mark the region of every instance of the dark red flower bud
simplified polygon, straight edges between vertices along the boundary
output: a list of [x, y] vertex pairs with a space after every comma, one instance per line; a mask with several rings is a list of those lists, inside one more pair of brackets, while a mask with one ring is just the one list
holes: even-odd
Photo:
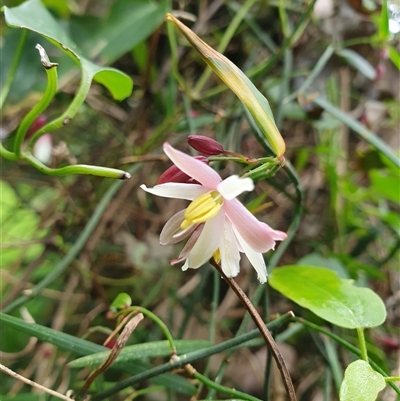
[[110, 349], [111, 349], [116, 345], [117, 341], [115, 338], [110, 339], [106, 344], [103, 345], [106, 347]]
[[[163, 173], [161, 175], [158, 179], [156, 184], [158, 185], [170, 182], [185, 183], [195, 183], [195, 182], [192, 177], [183, 172], [177, 167], [173, 165], [169, 168]], [[206, 157], [202, 156], [195, 156], [194, 158], [203, 162], [207, 164], [208, 164], [208, 160]]]
[[47, 122], [47, 117], [43, 114], [41, 115], [39, 115], [29, 128], [27, 132], [27, 137], [29, 137], [31, 136], [37, 131], [44, 126]]
[[188, 144], [193, 148], [199, 152], [209, 156], [218, 155], [224, 152], [224, 148], [220, 143], [215, 140], [211, 138], [199, 135], [189, 135], [188, 138]]
[[400, 345], [398, 339], [393, 337], [383, 336], [385, 337], [381, 337], [377, 338], [377, 342], [379, 343], [387, 349], [387, 351], [394, 351], [398, 349]]

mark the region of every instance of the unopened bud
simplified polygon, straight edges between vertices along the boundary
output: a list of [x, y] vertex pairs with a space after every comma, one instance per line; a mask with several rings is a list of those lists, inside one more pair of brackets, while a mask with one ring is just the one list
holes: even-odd
[[205, 136], [199, 135], [188, 135], [188, 144], [193, 148], [199, 152], [208, 156], [218, 155], [224, 152], [224, 148], [220, 143], [213, 139]]
[[[192, 177], [183, 172], [177, 167], [173, 164], [171, 167], [167, 169], [164, 173], [163, 172], [157, 181], [157, 185], [162, 184], [169, 183], [167, 182], [188, 183], [193, 183], [195, 182]], [[202, 156], [195, 156], [194, 158], [203, 162], [207, 164], [208, 164], [208, 160], [206, 157]]]
[[45, 164], [49, 164], [51, 160], [53, 146], [52, 145], [52, 138], [51, 134], [47, 133], [43, 135], [36, 141], [36, 142], [33, 149], [33, 156], [40, 161]]
[[31, 136], [37, 131], [44, 126], [47, 122], [47, 118], [44, 114], [40, 114], [32, 124], [28, 130], [26, 136], [29, 137]]

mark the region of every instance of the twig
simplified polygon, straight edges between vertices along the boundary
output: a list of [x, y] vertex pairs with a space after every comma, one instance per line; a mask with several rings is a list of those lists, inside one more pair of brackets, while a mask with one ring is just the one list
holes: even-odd
[[74, 401], [73, 399], [69, 397], [50, 389], [22, 376], [3, 365], [1, 363], [0, 366], [0, 371], [1, 371], [16, 379], [21, 381], [35, 388], [40, 389], [49, 394], [60, 399], [67, 401]]
[[272, 335], [259, 314], [247, 296], [235, 281], [235, 280], [226, 276], [222, 270], [220, 265], [212, 258], [210, 262], [240, 299], [246, 308], [266, 341], [267, 345], [275, 360], [282, 377], [290, 401], [296, 401], [297, 399], [291, 378], [286, 366], [283, 358]]
[[109, 368], [114, 362], [118, 356], [128, 340], [130, 336], [140, 322], [144, 317], [143, 313], [139, 313], [128, 322], [110, 353], [107, 359], [96, 369], [90, 373], [83, 386], [76, 398], [78, 400], [82, 399], [87, 392], [93, 382], [98, 376]]

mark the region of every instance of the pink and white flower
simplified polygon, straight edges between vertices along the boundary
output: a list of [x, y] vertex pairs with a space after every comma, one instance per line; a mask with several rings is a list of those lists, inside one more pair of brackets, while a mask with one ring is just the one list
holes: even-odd
[[186, 209], [175, 214], [165, 225], [160, 236], [160, 243], [164, 245], [176, 243], [190, 236], [188, 241], [178, 258], [171, 261], [171, 265], [185, 260], [182, 270], [200, 267], [213, 257], [219, 262], [224, 273], [229, 277], [235, 277], [240, 271], [240, 252], [245, 253], [250, 262], [257, 272], [259, 281], [265, 284], [267, 277], [267, 273], [265, 264], [262, 254], [274, 248], [277, 241], [285, 240], [287, 236], [284, 232], [274, 230], [265, 223], [261, 222], [244, 207], [236, 197], [246, 191], [254, 190], [254, 184], [251, 178], [242, 178], [234, 175], [222, 180], [218, 173], [206, 164], [175, 149], [166, 142], [163, 148], [165, 153], [175, 165], [186, 174], [196, 180], [199, 184], [169, 182], [149, 188], [142, 184], [142, 189], [155, 195], [170, 198], [186, 199], [192, 201]]

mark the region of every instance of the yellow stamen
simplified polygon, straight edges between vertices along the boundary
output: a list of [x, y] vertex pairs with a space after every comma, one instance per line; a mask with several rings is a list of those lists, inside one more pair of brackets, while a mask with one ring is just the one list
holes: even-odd
[[216, 251], [215, 251], [213, 255], [213, 260], [214, 258], [215, 262], [219, 264], [221, 260], [221, 257], [220, 250], [218, 247]]
[[217, 215], [221, 207], [223, 202], [223, 197], [216, 191], [211, 192], [203, 194], [194, 199], [185, 211], [184, 216], [184, 220], [181, 225], [182, 230], [188, 227], [193, 224], [197, 224], [205, 222], [211, 219]]

